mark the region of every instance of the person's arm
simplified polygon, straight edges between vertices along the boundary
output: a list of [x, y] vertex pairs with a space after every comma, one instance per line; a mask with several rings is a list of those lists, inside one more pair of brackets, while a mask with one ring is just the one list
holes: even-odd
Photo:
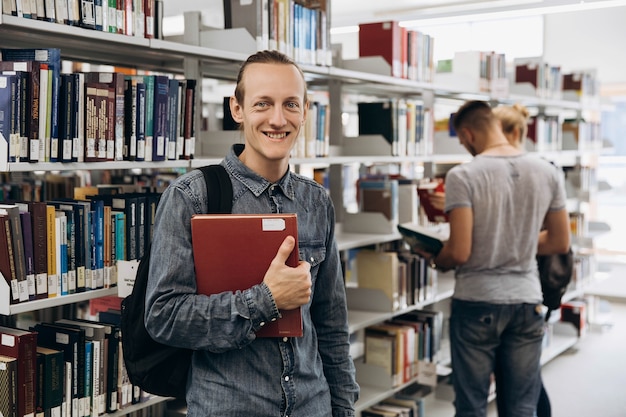
[[318, 343], [318, 350], [323, 363], [325, 377], [329, 385], [333, 417], [347, 417], [355, 415], [354, 405], [359, 395], [359, 387], [356, 382], [354, 365], [349, 353], [350, 347], [347, 308], [344, 283], [338, 249], [334, 237], [334, 211], [330, 203], [327, 209], [329, 233], [327, 238], [325, 259], [320, 263], [316, 272], [316, 278], [314, 294], [310, 311], [312, 320], [315, 327]]
[[570, 249], [570, 229], [569, 216], [566, 209], [548, 212], [544, 220], [544, 228], [539, 235], [537, 255], [543, 255], [565, 253]]
[[473, 210], [468, 207], [461, 207], [450, 210], [449, 214], [450, 235], [448, 240], [444, 245], [440, 252], [435, 256], [430, 258], [432, 264], [440, 270], [445, 271], [452, 269], [467, 262], [471, 254], [472, 246]]
[[242, 291], [221, 293], [209, 296], [196, 294], [196, 281], [191, 236], [190, 220], [192, 215], [203, 210], [205, 192], [198, 191], [206, 188], [201, 173], [196, 178], [171, 186], [164, 192], [158, 205], [151, 252], [150, 274], [146, 296], [146, 329], [157, 342], [180, 347], [218, 352], [242, 348], [255, 339], [255, 331], [261, 327], [261, 323], [279, 317], [278, 309], [267, 286], [263, 283]]

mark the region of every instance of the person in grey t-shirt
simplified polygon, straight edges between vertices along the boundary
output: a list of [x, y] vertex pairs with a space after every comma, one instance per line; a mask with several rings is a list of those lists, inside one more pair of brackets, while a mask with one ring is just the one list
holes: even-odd
[[450, 238], [438, 254], [429, 257], [431, 266], [443, 270], [455, 269], [456, 282], [450, 320], [450, 334], [456, 416], [486, 416], [491, 373], [498, 367], [503, 374], [497, 390], [507, 398], [502, 410], [508, 416], [534, 416], [540, 389], [540, 359], [543, 331], [542, 295], [535, 258], [536, 254], [565, 253], [569, 248], [569, 217], [565, 207], [565, 194], [561, 174], [556, 167], [542, 159], [525, 153], [508, 142], [502, 131], [500, 122], [487, 102], [471, 101], [464, 104], [454, 116], [454, 126], [461, 143], [475, 158], [471, 162], [454, 167], [446, 175], [445, 209], [449, 216]]

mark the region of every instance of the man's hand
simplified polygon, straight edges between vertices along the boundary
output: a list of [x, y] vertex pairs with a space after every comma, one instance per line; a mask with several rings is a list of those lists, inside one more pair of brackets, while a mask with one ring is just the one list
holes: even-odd
[[279, 248], [277, 253], [265, 275], [263, 282], [267, 285], [271, 292], [277, 307], [284, 310], [291, 310], [308, 303], [310, 299], [312, 292], [311, 288], [312, 284], [310, 273], [310, 264], [304, 261], [300, 261], [298, 267], [289, 267], [285, 263], [293, 249], [295, 244], [295, 239], [291, 236], [287, 236]]

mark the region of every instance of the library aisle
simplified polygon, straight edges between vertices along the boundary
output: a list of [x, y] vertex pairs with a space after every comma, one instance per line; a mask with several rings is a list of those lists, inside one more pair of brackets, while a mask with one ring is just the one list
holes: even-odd
[[[586, 334], [571, 348], [543, 366], [543, 380], [552, 402], [552, 417], [626, 417], [626, 264], [613, 264], [608, 269], [607, 278], [599, 282], [591, 291], [607, 297], [600, 303], [598, 319], [608, 324], [604, 326], [590, 326]], [[426, 417], [454, 417], [454, 410], [451, 402], [436, 399], [431, 396], [426, 401]], [[494, 401], [489, 406], [488, 417], [498, 417]]]

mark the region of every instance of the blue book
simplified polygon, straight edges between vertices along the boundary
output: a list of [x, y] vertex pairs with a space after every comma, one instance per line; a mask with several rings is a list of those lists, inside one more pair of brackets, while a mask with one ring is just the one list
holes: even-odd
[[169, 80], [167, 76], [156, 75], [155, 77], [154, 94], [154, 101], [153, 108], [154, 112], [153, 119], [153, 136], [152, 159], [154, 161], [161, 161], [166, 159], [166, 144], [168, 124], [168, 107], [169, 85]]
[[95, 259], [91, 262], [95, 267], [94, 275], [92, 284], [92, 288], [97, 289], [104, 288], [104, 200], [92, 200], [93, 215], [92, 219], [93, 223], [93, 232], [94, 252], [93, 252]]
[[62, 210], [55, 210], [56, 233], [57, 245], [57, 271], [60, 271], [59, 275], [60, 279], [60, 294], [65, 295], [69, 294], [68, 262], [67, 230], [67, 218], [65, 212]]
[[[58, 141], [59, 104], [61, 71], [61, 53], [59, 48], [33, 48], [29, 49], [1, 49], [2, 61], [36, 61], [48, 64], [48, 67], [51, 72], [51, 84], [49, 87], [49, 91], [51, 98], [51, 107], [49, 108], [50, 120], [50, 138], [46, 138], [46, 142], [50, 139], [50, 142], [56, 139]], [[47, 155], [40, 155], [39, 162], [54, 161]], [[44, 97], [43, 91], [39, 98]], [[50, 146], [45, 148], [49, 150]]]
[[85, 341], [85, 367], [84, 371], [85, 377], [85, 394], [84, 398], [86, 398], [85, 402], [89, 402], [89, 408], [86, 408], [87, 404], [84, 404], [85, 410], [89, 412], [84, 414], [89, 415], [94, 415], [91, 402], [93, 395], [92, 391], [93, 387], [93, 348], [93, 341]]
[[17, 75], [0, 75], [0, 133], [5, 141], [0, 146], [6, 146], [8, 150], [9, 163], [16, 161], [15, 152], [12, 148], [17, 145], [11, 143], [11, 139], [15, 138], [14, 133], [14, 128], [16, 128], [16, 121], [14, 117], [16, 110], [13, 106], [18, 106], [15, 97], [17, 86]]

